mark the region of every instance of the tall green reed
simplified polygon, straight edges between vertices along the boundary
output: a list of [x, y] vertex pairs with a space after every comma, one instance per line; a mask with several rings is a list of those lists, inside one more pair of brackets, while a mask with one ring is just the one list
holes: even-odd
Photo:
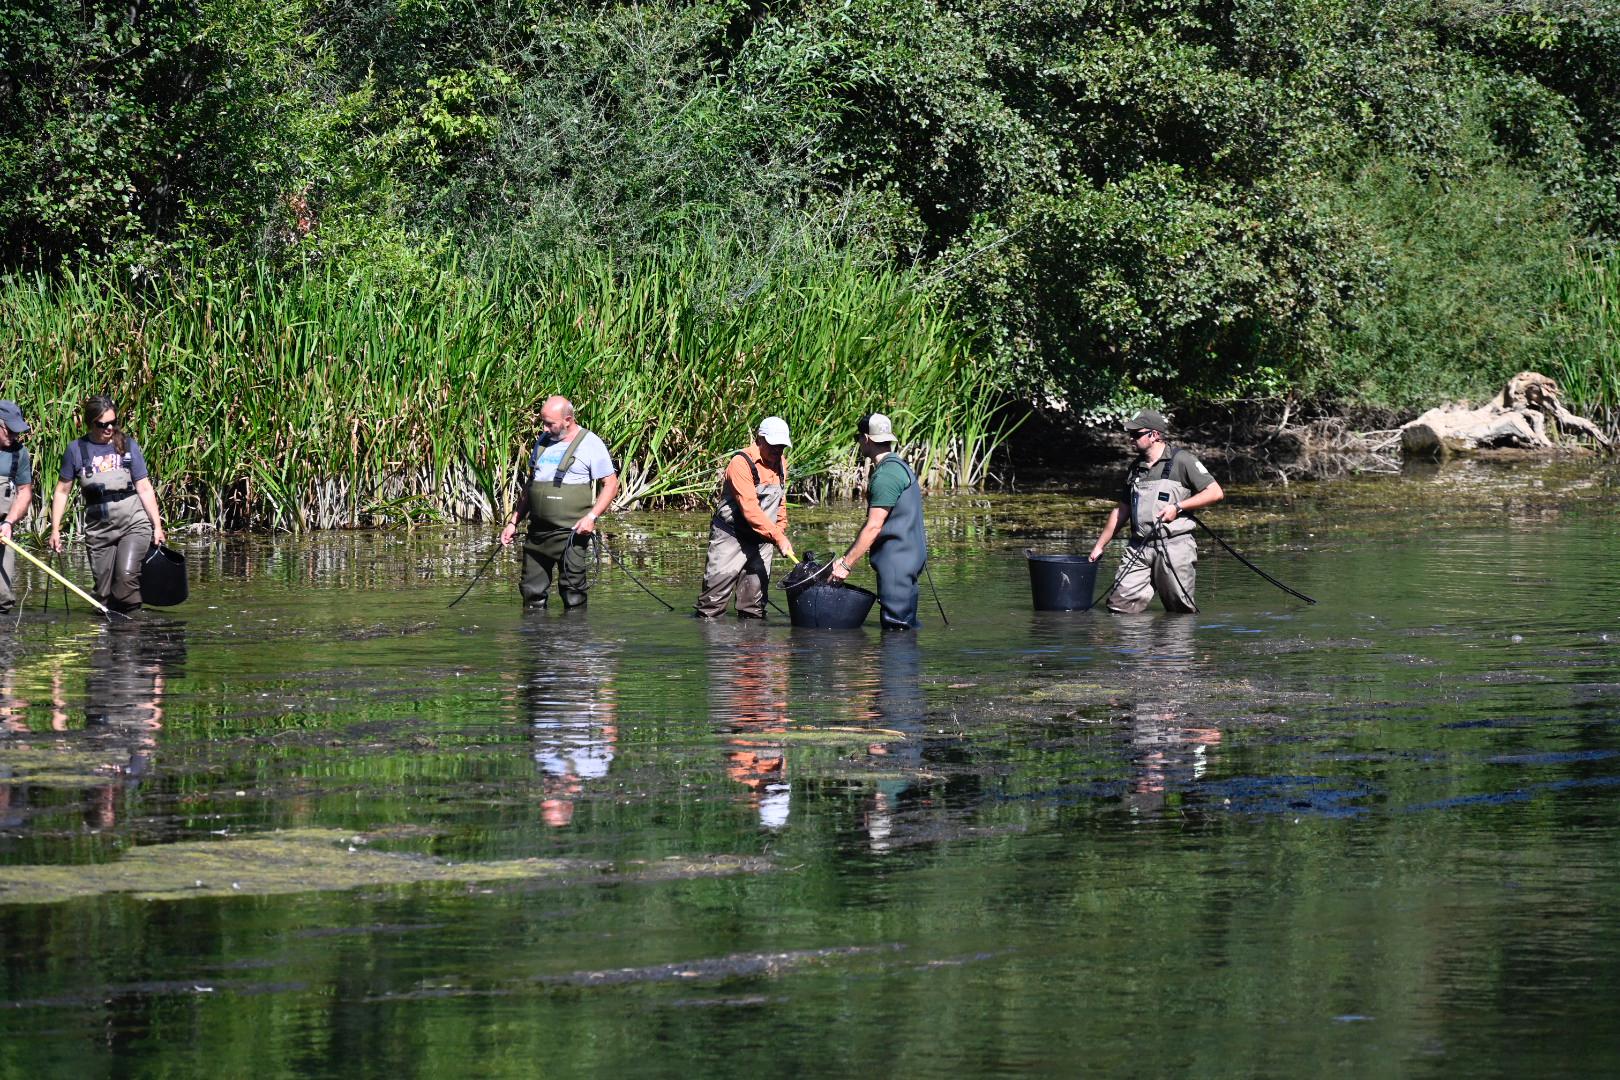
[[834, 256], [740, 273], [724, 251], [694, 240], [625, 266], [592, 254], [531, 265], [516, 260], [471, 272], [451, 269], [406, 288], [381, 278], [314, 272], [288, 281], [258, 267], [233, 277], [202, 270], [138, 289], [104, 274], [14, 280], [0, 289], [0, 348], [7, 357], [2, 393], [24, 402], [36, 424], [36, 453], [50, 458], [77, 434], [77, 403], [89, 393], [112, 392], [121, 402], [128, 428], [145, 446], [168, 515], [223, 527], [330, 528], [442, 519], [489, 521], [507, 512], [544, 397], [559, 392], [575, 401], [581, 422], [604, 437], [621, 467], [621, 505], [692, 504], [709, 494], [727, 451], [745, 445], [761, 416], [782, 414], [794, 429], [792, 468], [798, 486], [820, 496], [850, 494], [856, 479], [853, 426], [863, 411], [887, 410], [930, 485], [967, 488], [984, 482], [987, 458], [1003, 437], [994, 388], [942, 309], [917, 292], [910, 277]]
[[1620, 255], [1612, 254], [1602, 257], [1581, 259], [1559, 285], [1558, 305], [1572, 327], [1569, 345], [1558, 355], [1556, 376], [1565, 392], [1566, 401], [1575, 411], [1601, 417], [1612, 432], [1620, 422]]

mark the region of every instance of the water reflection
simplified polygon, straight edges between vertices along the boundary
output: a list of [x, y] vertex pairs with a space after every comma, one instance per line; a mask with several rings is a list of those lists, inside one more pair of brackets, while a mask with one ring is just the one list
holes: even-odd
[[[6, 731], [20, 735], [34, 732], [36, 704], [28, 698], [30, 684], [44, 689], [39, 705], [48, 731], [81, 740], [88, 759], [84, 767], [100, 781], [84, 789], [84, 820], [91, 828], [108, 829], [119, 824], [123, 804], [152, 770], [164, 721], [165, 698], [171, 681], [182, 676], [187, 651], [184, 626], [141, 621], [108, 625], [69, 640], [69, 645], [46, 654], [27, 669], [7, 668], [0, 684], [0, 722]], [[27, 820], [28, 785], [0, 783], [0, 827], [15, 827]], [[82, 725], [75, 723], [70, 692], [71, 670], [85, 644], [90, 644], [84, 683]]]
[[729, 735], [725, 757], [727, 776], [746, 790], [746, 799], [754, 807], [760, 826], [777, 831], [788, 824], [791, 810], [791, 785], [788, 777], [786, 748], [782, 739], [790, 720], [788, 709], [788, 663], [784, 645], [765, 624], [752, 620], [723, 620], [704, 621], [701, 625], [706, 647], [710, 716]]
[[916, 634], [886, 633], [882, 636], [877, 691], [871, 702], [871, 718], [875, 726], [905, 734], [904, 741], [875, 742], [867, 748], [870, 756], [883, 759], [888, 770], [876, 780], [865, 809], [864, 822], [872, 851], [888, 851], [895, 829], [895, 815], [904, 796], [913, 788], [923, 760], [923, 741], [926, 706], [921, 687], [921, 646]]
[[1130, 682], [1130, 703], [1125, 716], [1131, 773], [1123, 804], [1133, 813], [1151, 815], [1161, 813], [1172, 798], [1178, 799], [1188, 786], [1203, 778], [1222, 739], [1221, 730], [1206, 721], [1195, 720], [1200, 678], [1195, 619], [1142, 615], [1117, 616], [1118, 649], [1138, 665]]
[[618, 698], [616, 684], [620, 644], [590, 634], [587, 614], [581, 612], [564, 621], [526, 618], [522, 630], [529, 671], [523, 690], [525, 712], [530, 728], [533, 758], [541, 773], [542, 821], [557, 829], [573, 823], [577, 803], [588, 785], [605, 779], [615, 758], [618, 739]]

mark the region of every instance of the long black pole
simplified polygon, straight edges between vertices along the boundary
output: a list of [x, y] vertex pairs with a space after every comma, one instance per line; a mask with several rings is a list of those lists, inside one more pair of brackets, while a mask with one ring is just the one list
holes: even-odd
[[602, 546], [608, 553], [611, 562], [618, 566], [641, 589], [671, 612], [677, 610], [669, 604], [655, 593], [637, 578], [624, 564], [608, 543], [606, 539], [599, 534], [592, 533], [597, 536]]
[[1258, 567], [1233, 548], [1218, 534], [1211, 529], [1197, 516], [1189, 513], [1184, 516], [1189, 517], [1224, 549], [1241, 563], [1281, 590], [1312, 605], [1318, 603], [1314, 599], [1281, 582]]
[[448, 607], [452, 608], [468, 595], [473, 588], [490, 566], [503, 547], [497, 538], [493, 550], [463, 591]]
[[931, 574], [931, 568], [925, 559], [924, 569], [927, 576], [931, 591], [945, 626], [950, 626], [949, 621], [941, 602]]

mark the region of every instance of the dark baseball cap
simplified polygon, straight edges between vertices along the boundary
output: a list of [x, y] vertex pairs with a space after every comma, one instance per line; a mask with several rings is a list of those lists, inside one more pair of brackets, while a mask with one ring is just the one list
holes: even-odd
[[30, 426], [25, 420], [19, 406], [11, 400], [0, 400], [0, 419], [10, 431], [20, 434], [30, 431]]
[[1153, 430], [1162, 433], [1168, 433], [1168, 425], [1163, 415], [1155, 410], [1142, 410], [1123, 425], [1127, 432], [1147, 430]]

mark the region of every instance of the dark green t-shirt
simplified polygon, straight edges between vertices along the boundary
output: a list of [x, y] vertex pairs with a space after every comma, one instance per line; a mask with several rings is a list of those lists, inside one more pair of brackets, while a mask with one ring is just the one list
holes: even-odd
[[872, 471], [868, 495], [868, 506], [893, 510], [901, 495], [911, 483], [910, 475], [898, 457], [890, 456], [883, 459]]
[[[1207, 488], [1213, 481], [1213, 477], [1199, 459], [1190, 451], [1182, 450], [1174, 455], [1168, 478], [1183, 485], [1195, 494]], [[1133, 462], [1128, 473], [1124, 490], [1128, 492], [1141, 479], [1144, 470], [1151, 471], [1151, 479], [1158, 479], [1165, 460], [1162, 458], [1145, 467], [1140, 460]]]

